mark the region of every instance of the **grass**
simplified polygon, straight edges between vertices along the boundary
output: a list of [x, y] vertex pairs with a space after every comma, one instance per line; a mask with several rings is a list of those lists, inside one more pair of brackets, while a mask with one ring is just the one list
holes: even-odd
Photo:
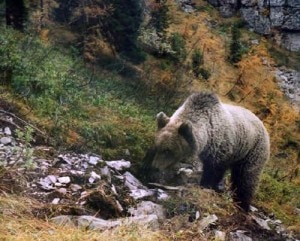
[[115, 241], [119, 240], [132, 241], [136, 241], [140, 240], [144, 241], [157, 240], [163, 241], [168, 239], [161, 233], [157, 231], [153, 231], [145, 226], [139, 226], [135, 225], [127, 226], [124, 225], [112, 230], [107, 230], [102, 232], [82, 229], [69, 226], [59, 226], [47, 221], [35, 218], [32, 214], [34, 210], [32, 208], [41, 208], [41, 204], [37, 204], [32, 200], [20, 197], [12, 196], [4, 196], [0, 195], [0, 240], [13, 241], [50, 240], [50, 241], [61, 240], [84, 240], [89, 241], [93, 240], [104, 241]]

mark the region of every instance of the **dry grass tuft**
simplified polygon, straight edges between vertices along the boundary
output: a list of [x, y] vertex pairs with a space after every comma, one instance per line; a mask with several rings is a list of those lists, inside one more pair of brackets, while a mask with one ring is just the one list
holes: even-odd
[[25, 198], [6, 195], [8, 196], [0, 196], [0, 240], [24, 241], [41, 240], [53, 241], [62, 240], [66, 241], [83, 240], [90, 241], [94, 240], [101, 241], [115, 241], [119, 240], [130, 241], [148, 241], [157, 240], [161, 241], [168, 240], [161, 232], [152, 230], [145, 226], [139, 226], [135, 225], [127, 226], [122, 226], [112, 230], [107, 230], [103, 232], [88, 230], [67, 226], [58, 226], [47, 221], [35, 218], [32, 213], [34, 208], [42, 208], [39, 204], [32, 200]]

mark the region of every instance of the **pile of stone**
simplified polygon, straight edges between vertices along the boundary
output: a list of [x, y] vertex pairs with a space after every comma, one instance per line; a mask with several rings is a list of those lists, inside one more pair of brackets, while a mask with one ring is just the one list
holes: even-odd
[[[79, 215], [60, 215], [52, 218], [53, 222], [65, 224], [67, 223], [101, 230], [114, 227], [125, 224], [136, 223], [148, 225], [154, 228], [158, 228], [161, 220], [165, 218], [162, 206], [153, 202], [154, 201], [167, 199], [169, 197], [166, 192], [158, 188], [150, 189], [143, 185], [133, 174], [128, 171], [131, 166], [130, 162], [125, 160], [103, 161], [100, 155], [90, 154], [78, 154], [74, 153], [58, 154], [57, 157], [46, 159], [35, 156], [34, 151], [30, 157], [32, 164], [29, 168], [26, 164], [28, 161], [24, 156], [24, 150], [32, 147], [26, 147], [14, 137], [9, 127], [0, 128], [0, 165], [5, 168], [12, 170], [16, 170], [22, 174], [26, 183], [22, 183], [23, 187], [23, 194], [29, 196], [49, 205], [53, 208], [61, 206], [66, 210], [61, 213], [68, 213], [71, 208]], [[35, 151], [39, 153], [50, 150], [45, 147], [36, 147]]]

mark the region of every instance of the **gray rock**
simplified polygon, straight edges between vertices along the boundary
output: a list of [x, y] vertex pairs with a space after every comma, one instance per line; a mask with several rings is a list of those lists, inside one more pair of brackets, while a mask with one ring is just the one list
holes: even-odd
[[270, 22], [272, 27], [281, 27], [283, 24], [285, 17], [283, 9], [283, 7], [274, 7], [270, 9]]
[[256, 5], [257, 4], [257, 0], [241, 0], [241, 5], [244, 7], [252, 7]]
[[275, 72], [275, 77], [277, 78], [279, 86], [284, 93], [290, 100], [292, 104], [293, 105], [294, 105], [296, 110], [300, 111], [300, 72], [294, 71], [296, 70], [286, 69], [280, 69], [282, 70], [277, 69]]
[[99, 157], [95, 156], [90, 156], [88, 162], [88, 163], [92, 165], [97, 165], [100, 161], [101, 163], [101, 159]]
[[95, 182], [96, 181], [101, 179], [101, 176], [96, 173], [97, 172], [92, 171], [90, 174], [89, 180], [89, 184], [90, 182], [91, 184]]
[[127, 225], [131, 225], [134, 224], [139, 225], [146, 226], [152, 229], [153, 230], [158, 230], [160, 226], [160, 224], [157, 215], [152, 214], [150, 215], [143, 215], [131, 217], [124, 219], [123, 220], [123, 224]]
[[86, 216], [79, 216], [76, 221], [77, 221], [78, 226], [85, 229], [89, 229], [102, 231], [116, 227], [121, 225], [122, 222], [119, 220], [106, 220], [90, 216], [84, 215]]
[[278, 44], [280, 44], [287, 49], [291, 51], [300, 51], [300, 34], [299, 32], [293, 33], [285, 32], [283, 33], [282, 34], [282, 41]]
[[42, 189], [49, 191], [47, 190], [51, 190], [55, 189], [52, 185], [48, 185], [50, 184], [43, 181], [41, 181], [37, 183], [41, 186]]
[[129, 208], [128, 211], [132, 216], [152, 215], [156, 215], [158, 219], [159, 220], [163, 220], [166, 218], [165, 213], [165, 211], [162, 205], [157, 204], [150, 201], [143, 201], [140, 203], [138, 203], [136, 208]]
[[59, 203], [60, 199], [61, 198], [54, 198], [51, 203], [55, 205], [57, 205]]
[[12, 133], [9, 127], [5, 127], [4, 130], [4, 134], [9, 136], [13, 134]]
[[125, 186], [129, 188], [131, 193], [130, 196], [137, 200], [137, 199], [141, 199], [149, 196], [153, 196], [155, 194], [154, 191], [151, 190], [146, 187], [136, 178], [130, 173], [129, 172], [125, 172], [123, 176], [125, 179]]
[[268, 220], [265, 220], [256, 216], [252, 215], [252, 217], [258, 225], [262, 228], [266, 230], [271, 230], [270, 226], [269, 228]]
[[[296, 31], [300, 31], [300, 7], [299, 9], [295, 9], [291, 8], [289, 12], [286, 14], [285, 14], [283, 23], [281, 27], [284, 30]], [[289, 11], [285, 9], [284, 9], [283, 11]]]
[[230, 232], [229, 239], [231, 241], [252, 241], [252, 238], [246, 235], [247, 231], [242, 230], [238, 230], [234, 232]]
[[270, 19], [267, 17], [261, 14], [260, 13], [259, 9], [255, 8], [241, 8], [241, 14], [242, 18], [246, 21], [251, 28], [255, 29], [256, 32], [260, 34], [270, 34], [271, 30], [271, 26]]
[[250, 211], [253, 212], [257, 212], [259, 210], [257, 208], [251, 205], [250, 206]]
[[157, 189], [155, 193], [156, 195], [157, 200], [162, 201], [168, 200], [170, 197], [165, 191], [161, 189]]
[[57, 192], [64, 195], [67, 194], [67, 189], [65, 188], [60, 188], [56, 190]]
[[213, 214], [214, 215], [210, 215], [200, 220], [199, 223], [200, 230], [204, 230], [205, 229], [211, 224], [212, 224], [218, 220], [218, 217], [217, 216]]
[[12, 138], [10, 137], [2, 137], [0, 140], [0, 142], [1, 144], [6, 145], [12, 143]]
[[100, 169], [100, 171], [101, 176], [103, 176], [110, 184], [111, 182], [111, 174], [110, 169], [106, 166]]
[[146, 225], [152, 228], [153, 229], [157, 229], [159, 228], [159, 224], [158, 219], [156, 215], [141, 215], [139, 216], [135, 216], [127, 218], [123, 218], [115, 220], [105, 220], [100, 218], [96, 218], [92, 216], [80, 216], [76, 219], [76, 223], [77, 223], [79, 227], [87, 229], [97, 230], [102, 231], [120, 226], [121, 225], [129, 225], [129, 226], [133, 224], [140, 225]]
[[129, 161], [125, 161], [123, 158], [122, 160], [112, 161], [106, 161], [107, 166], [109, 166], [109, 167], [114, 169], [118, 171], [122, 171], [126, 169], [129, 169], [131, 167], [131, 163]]
[[283, 0], [269, 0], [269, 6], [272, 7], [282, 7], [285, 3], [287, 1]]
[[299, 9], [300, 5], [300, 1], [298, 0], [287, 0], [287, 5], [291, 7], [298, 7]]
[[189, 13], [193, 13], [195, 11], [194, 7], [188, 4], [182, 4], [182, 8], [184, 12]]
[[45, 179], [50, 183], [51, 183], [55, 184], [57, 181], [57, 177], [54, 175], [48, 175]]
[[82, 187], [80, 185], [76, 184], [72, 184], [71, 183], [70, 188], [73, 192], [76, 192], [82, 189]]
[[72, 160], [70, 156], [71, 155], [65, 154], [67, 155], [60, 154], [58, 157], [62, 160], [66, 162], [67, 164], [72, 165]]
[[67, 184], [71, 182], [71, 180], [69, 176], [65, 176], [61, 177], [58, 177], [57, 179], [60, 184]]

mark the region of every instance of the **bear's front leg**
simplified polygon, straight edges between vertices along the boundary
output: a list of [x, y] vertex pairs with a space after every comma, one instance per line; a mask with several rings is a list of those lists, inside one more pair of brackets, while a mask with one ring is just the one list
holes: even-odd
[[200, 185], [201, 186], [205, 188], [212, 189], [218, 192], [219, 192], [223, 191], [224, 187], [224, 182], [223, 180], [226, 169], [215, 165], [215, 163], [211, 162], [203, 162], [203, 173], [201, 178]]

